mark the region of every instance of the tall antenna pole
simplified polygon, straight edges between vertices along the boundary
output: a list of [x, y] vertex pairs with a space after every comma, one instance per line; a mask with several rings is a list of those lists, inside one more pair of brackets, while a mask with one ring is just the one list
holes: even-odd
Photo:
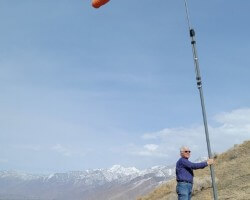
[[[203, 93], [201, 77], [199, 65], [197, 52], [196, 45], [195, 36], [195, 32], [193, 28], [191, 26], [188, 8], [186, 0], [184, 0], [186, 12], [186, 14], [188, 25], [191, 41], [193, 56], [194, 61], [195, 69], [196, 76], [197, 86], [199, 90], [201, 104], [203, 119], [205, 131], [207, 146], [208, 154], [209, 158], [212, 158], [211, 148], [210, 144], [208, 128], [206, 114], [204, 98]], [[217, 194], [217, 189], [215, 180], [215, 176], [214, 169], [213, 165], [210, 165], [210, 169], [212, 182], [213, 192], [214, 200], [216, 200], [218, 199]]]

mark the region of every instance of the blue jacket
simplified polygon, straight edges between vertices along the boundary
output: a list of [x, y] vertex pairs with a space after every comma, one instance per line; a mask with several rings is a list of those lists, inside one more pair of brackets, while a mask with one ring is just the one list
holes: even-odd
[[176, 179], [179, 183], [179, 181], [184, 181], [188, 182], [193, 183], [193, 179], [194, 173], [193, 175], [193, 170], [205, 168], [207, 165], [208, 167], [207, 162], [194, 163], [190, 162], [187, 158], [181, 158], [177, 161], [176, 166]]

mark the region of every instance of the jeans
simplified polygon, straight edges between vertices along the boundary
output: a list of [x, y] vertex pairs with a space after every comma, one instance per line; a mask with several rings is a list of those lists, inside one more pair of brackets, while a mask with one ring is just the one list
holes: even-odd
[[178, 195], [178, 200], [191, 200], [192, 192], [192, 190], [193, 184], [184, 182], [178, 182], [176, 187], [176, 191]]

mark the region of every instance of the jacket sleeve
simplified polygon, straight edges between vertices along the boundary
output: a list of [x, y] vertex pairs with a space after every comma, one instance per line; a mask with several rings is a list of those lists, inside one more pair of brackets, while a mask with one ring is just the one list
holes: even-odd
[[182, 162], [184, 166], [184, 167], [194, 169], [194, 170], [197, 169], [201, 169], [206, 167], [207, 166], [208, 166], [207, 162], [193, 163], [186, 159], [183, 159]]

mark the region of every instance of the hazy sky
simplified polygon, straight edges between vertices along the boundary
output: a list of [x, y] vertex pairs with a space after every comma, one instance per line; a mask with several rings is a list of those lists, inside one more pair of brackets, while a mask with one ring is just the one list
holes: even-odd
[[[203, 128], [199, 94], [196, 86], [194, 68], [183, 0], [112, 0], [105, 6], [99, 9], [91, 8], [91, 0], [0, 0], [0, 148], [0, 170], [20, 170], [30, 172], [62, 172], [72, 170], [83, 170], [91, 168], [107, 168], [118, 163], [126, 167], [133, 166], [141, 169], [157, 165], [173, 165], [178, 158], [180, 145], [189, 145], [192, 151], [192, 159], [207, 155], [205, 136]], [[189, 6], [192, 23], [195, 29], [208, 119], [212, 151], [222, 152], [234, 145], [250, 138], [250, 48], [249, 37], [250, 1], [216, 0], [205, 1], [189, 0]]]

